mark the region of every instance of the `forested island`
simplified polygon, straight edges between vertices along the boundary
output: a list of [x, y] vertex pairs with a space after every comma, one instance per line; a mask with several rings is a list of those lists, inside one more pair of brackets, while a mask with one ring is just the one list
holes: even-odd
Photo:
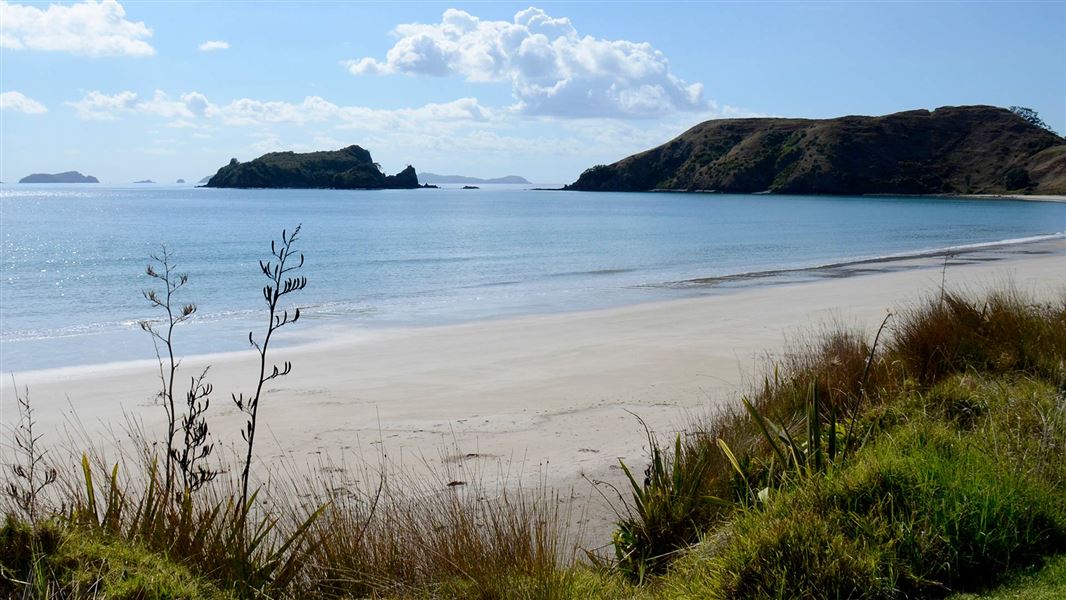
[[1066, 139], [1051, 131], [1032, 110], [1016, 107], [962, 106], [901, 112], [883, 116], [848, 116], [831, 119], [758, 118], [718, 119], [702, 122], [666, 144], [606, 165], [591, 167], [566, 189], [584, 191], [709, 191], [738, 193], [827, 194], [1066, 194]]
[[271, 152], [244, 164], [235, 158], [207, 181], [206, 187], [223, 188], [321, 188], [344, 189], [412, 189], [421, 187], [415, 169], [410, 165], [395, 175], [388, 176], [383, 173], [379, 164], [374, 162], [370, 153], [356, 144], [336, 151], [320, 151], [307, 153], [281, 152]]

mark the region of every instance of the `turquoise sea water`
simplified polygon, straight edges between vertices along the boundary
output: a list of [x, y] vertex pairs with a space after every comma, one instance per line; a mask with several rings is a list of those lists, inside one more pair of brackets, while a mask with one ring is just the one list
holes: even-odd
[[732, 195], [540, 192], [521, 186], [485, 186], [480, 190], [343, 191], [323, 190], [222, 190], [172, 186], [0, 185], [2, 272], [0, 290], [0, 368], [4, 373], [62, 366], [153, 358], [151, 342], [135, 323], [153, 315], [140, 293], [150, 283], [144, 273], [147, 256], [165, 242], [191, 280], [180, 299], [200, 305], [196, 321], [178, 331], [181, 354], [246, 349], [247, 331], [264, 325], [258, 259], [269, 257], [270, 239], [302, 222], [308, 289], [293, 298], [305, 315], [285, 341], [292, 344], [358, 328], [452, 323], [518, 314], [596, 308], [716, 291], [716, 286], [680, 284], [696, 279], [804, 267], [1066, 232], [1066, 204], [956, 199], [747, 196]]

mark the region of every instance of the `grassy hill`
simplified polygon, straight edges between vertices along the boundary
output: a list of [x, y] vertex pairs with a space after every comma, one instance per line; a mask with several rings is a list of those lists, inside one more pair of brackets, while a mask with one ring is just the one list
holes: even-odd
[[764, 192], [799, 194], [995, 194], [999, 193], [1066, 194], [1066, 139], [1036, 125], [1009, 110], [990, 106], [964, 106], [902, 112], [879, 117], [851, 116], [821, 120], [773, 118], [719, 119], [700, 123], [668, 143], [613, 163], [589, 168], [567, 189], [583, 191], [646, 191], [655, 189], [744, 193]]

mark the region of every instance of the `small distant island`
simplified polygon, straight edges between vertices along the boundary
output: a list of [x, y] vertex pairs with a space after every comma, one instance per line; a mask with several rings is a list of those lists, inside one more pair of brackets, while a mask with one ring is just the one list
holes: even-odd
[[884, 116], [849, 116], [831, 119], [753, 118], [712, 120], [701, 123], [664, 145], [630, 156], [610, 165], [599, 165], [586, 170], [567, 190], [588, 191], [699, 191], [741, 193], [822, 194], [847, 195], [882, 194], [927, 195], [1029, 194], [1066, 195], [1066, 139], [1049, 130], [1032, 110], [1019, 107], [962, 106], [901, 112]]
[[457, 175], [439, 175], [434, 173], [422, 172], [419, 177], [421, 181], [425, 183], [444, 184], [528, 184], [532, 183], [523, 177], [515, 175], [510, 175], [502, 177], [486, 179]]
[[474, 190], [481, 189], [477, 186], [469, 185], [465, 185], [460, 189], [467, 190]]
[[182, 178], [180, 178], [176, 180], [176, 184], [183, 184], [187, 182]]
[[31, 174], [19, 180], [19, 183], [100, 183], [96, 177], [89, 175], [83, 175], [77, 171], [68, 171], [66, 172], [52, 174], [42, 173]]
[[154, 181], [149, 179], [144, 179], [146, 180], [141, 180], [133, 182], [136, 184], [152, 184], [156, 183]]
[[396, 175], [386, 176], [379, 165], [372, 160], [371, 153], [356, 144], [336, 151], [322, 151], [306, 153], [278, 152], [269, 153], [244, 164], [234, 158], [207, 181], [206, 187], [221, 188], [313, 188], [336, 189], [412, 189], [431, 186], [420, 186], [415, 169], [410, 165]]

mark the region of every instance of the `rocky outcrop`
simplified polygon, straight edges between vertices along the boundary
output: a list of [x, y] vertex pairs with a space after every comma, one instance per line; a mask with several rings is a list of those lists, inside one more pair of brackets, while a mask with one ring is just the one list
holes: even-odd
[[234, 158], [206, 182], [206, 187], [233, 188], [323, 188], [346, 189], [410, 189], [419, 187], [417, 175], [413, 167], [409, 166], [396, 175], [386, 176], [372, 158], [369, 152], [356, 144], [336, 151], [323, 151], [307, 153], [281, 152], [269, 153], [247, 163], [242, 163]]

